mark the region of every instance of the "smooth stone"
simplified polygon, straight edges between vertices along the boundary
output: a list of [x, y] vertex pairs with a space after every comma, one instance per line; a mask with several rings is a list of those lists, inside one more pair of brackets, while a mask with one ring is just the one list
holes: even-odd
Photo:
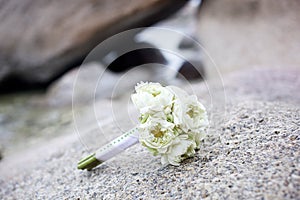
[[164, 18], [173, 13], [187, 2], [183, 0], [152, 0], [144, 1], [140, 0], [124, 1], [95, 0], [91, 1], [76, 0], [71, 3], [65, 0], [61, 1], [48, 1], [44, 0], [34, 3], [30, 0], [21, 1], [16, 0], [7, 1], [2, 1], [0, 11], [0, 29], [1, 33], [0, 38], [1, 42], [0, 47], [0, 91], [3, 92], [13, 89], [17, 90], [29, 87], [43, 87], [71, 68], [78, 66], [83, 59], [95, 46], [108, 37], [125, 30], [132, 28], [148, 26]]

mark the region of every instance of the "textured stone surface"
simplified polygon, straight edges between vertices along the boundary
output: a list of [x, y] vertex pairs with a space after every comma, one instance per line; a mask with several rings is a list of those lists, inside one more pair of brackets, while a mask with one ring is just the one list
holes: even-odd
[[[128, 118], [135, 116], [133, 106], [129, 105], [128, 110], [123, 107], [127, 104], [128, 96], [115, 101], [101, 100], [95, 103], [95, 109], [101, 111], [97, 117], [102, 130], [93, 122], [94, 112], [79, 112], [81, 119], [76, 122], [79, 128], [80, 140], [76, 134], [69, 131], [64, 135], [4, 158], [0, 163], [0, 199], [40, 198], [53, 199], [61, 198], [82, 199], [98, 198], [102, 199], [184, 199], [189, 198], [222, 199], [297, 199], [300, 194], [300, 152], [300, 102], [297, 94], [292, 94], [299, 88], [299, 84], [291, 84], [291, 81], [298, 83], [299, 79], [299, 70], [290, 70], [273, 71], [268, 68], [259, 72], [255, 71], [241, 71], [231, 75], [223, 77], [227, 99], [227, 107], [224, 111], [216, 106], [212, 108], [208, 106], [209, 99], [205, 83], [193, 83], [192, 88], [208, 108], [211, 119], [211, 126], [208, 137], [195, 157], [187, 160], [179, 167], [168, 166], [164, 168], [160, 166], [159, 158], [153, 157], [143, 148], [139, 145], [134, 146], [118, 156], [90, 172], [76, 170], [76, 162], [82, 155], [86, 155], [99, 144], [111, 139], [124, 129], [128, 129], [132, 124]], [[215, 93], [221, 97], [224, 91], [223, 85], [215, 87]], [[263, 92], [259, 91], [260, 85], [267, 85]], [[275, 76], [277, 84], [268, 84]], [[82, 144], [92, 143], [86, 147]], [[277, 88], [279, 93], [273, 93]], [[115, 117], [113, 110], [118, 113]]]
[[0, 38], [1, 42], [0, 47], [0, 82], [1, 90], [7, 89], [3, 81], [9, 78], [19, 79], [28, 83], [35, 84], [44, 84], [56, 77], [72, 66], [80, 64], [80, 60], [96, 45], [107, 37], [129, 28], [133, 28], [139, 26], [146, 26], [155, 22], [165, 17], [176, 10], [186, 2], [182, 0], [151, 0], [147, 1], [137, 0], [124, 1], [92, 0], [89, 1], [77, 0], [70, 2], [65, 0], [61, 1], [41, 1], [37, 2], [30, 0], [26, 0], [21, 2], [17, 0], [8, 1], [2, 0], [0, 10], [0, 28], [1, 33]]
[[233, 99], [235, 98], [247, 100], [248, 99], [268, 101], [276, 101], [293, 104], [300, 105], [300, 93], [298, 92], [300, 89], [300, 69], [298, 68], [275, 69], [254, 67], [255, 68], [233, 72], [225, 78], [224, 82], [225, 92], [230, 94], [229, 99]]

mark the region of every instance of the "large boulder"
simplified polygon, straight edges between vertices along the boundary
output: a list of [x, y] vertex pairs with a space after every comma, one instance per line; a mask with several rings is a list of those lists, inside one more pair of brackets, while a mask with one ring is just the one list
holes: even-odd
[[20, 88], [26, 86], [23, 84], [17, 84], [21, 82], [32, 85], [44, 85], [72, 67], [79, 66], [80, 62], [91, 49], [104, 39], [125, 29], [150, 25], [160, 20], [173, 13], [187, 1], [183, 0], [151, 0], [145, 1], [141, 0], [123, 1], [95, 0], [91, 1], [77, 0], [71, 2], [66, 0], [58, 1], [48, 1], [44, 0], [36, 2], [31, 0], [20, 1], [16, 0], [7, 1], [1, 0], [0, 15], [0, 41], [0, 91], [8, 90], [10, 86]]

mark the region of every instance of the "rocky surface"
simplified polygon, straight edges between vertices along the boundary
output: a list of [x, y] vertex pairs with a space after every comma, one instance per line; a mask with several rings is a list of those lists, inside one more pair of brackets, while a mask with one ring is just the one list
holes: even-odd
[[[10, 87], [16, 87], [20, 89], [25, 83], [30, 84], [38, 84], [42, 85], [52, 80], [70, 68], [80, 64], [80, 62], [92, 48], [106, 38], [123, 30], [140, 26], [146, 26], [158, 21], [173, 13], [186, 2], [182, 0], [154, 0], [144, 1], [140, 0], [122, 1], [96, 0], [88, 1], [78, 0], [70, 2], [65, 0], [61, 1], [40, 1], [37, 3], [31, 0], [26, 0], [21, 2], [17, 0], [8, 1], [2, 0], [0, 10], [0, 24], [1, 30], [0, 40], [2, 41], [0, 45], [0, 88], [2, 92]], [[17, 84], [20, 82], [24, 84]]]
[[[214, 199], [297, 199], [300, 195], [300, 109], [299, 94], [294, 91], [299, 91], [299, 69], [293, 69], [277, 70], [267, 69], [254, 70], [240, 71], [228, 76], [223, 77], [224, 85], [215, 86], [208, 91], [207, 86], [214, 85], [209, 83], [193, 83], [192, 88], [186, 87], [187, 91], [192, 89], [199, 97], [208, 109], [211, 122], [208, 136], [195, 157], [187, 160], [179, 167], [168, 166], [161, 167], [159, 159], [150, 155], [146, 150], [139, 145], [134, 146], [118, 156], [90, 172], [76, 170], [76, 163], [80, 158], [95, 149], [97, 143], [106, 142], [134, 124], [130, 119], [136, 116], [132, 104], [127, 104], [129, 96], [112, 101], [106, 100], [100, 100], [96, 102], [91, 112], [77, 112], [81, 120], [75, 121], [78, 133], [69, 130], [63, 135], [35, 146], [30, 147], [22, 152], [16, 153], [4, 158], [0, 163], [0, 199], [21, 199], [26, 198], [35, 199], [55, 199], [59, 198], [70, 199], [181, 199], [193, 198]], [[214, 107], [210, 106], [211, 98], [208, 92], [214, 92], [215, 96]], [[94, 109], [100, 113], [97, 117], [101, 130], [94, 120]], [[217, 106], [223, 104], [224, 92], [226, 96], [226, 109]], [[123, 105], [129, 106], [126, 110]]]

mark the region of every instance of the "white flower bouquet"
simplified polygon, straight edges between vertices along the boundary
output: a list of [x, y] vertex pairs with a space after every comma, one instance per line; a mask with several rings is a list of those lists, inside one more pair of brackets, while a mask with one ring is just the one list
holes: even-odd
[[189, 95], [178, 87], [172, 86], [163, 87], [158, 83], [142, 83], [135, 86], [136, 93], [132, 95], [132, 101], [138, 109], [141, 115], [140, 118], [140, 125], [138, 125], [139, 136], [139, 140], [143, 146], [147, 147], [147, 149], [155, 155], [161, 156], [161, 163], [164, 165], [169, 164], [177, 166], [182, 160], [195, 154], [195, 150], [199, 147], [201, 141], [205, 136], [205, 130], [208, 125], [208, 120], [206, 111], [204, 107], [197, 99], [196, 95]]
[[[197, 99], [196, 95], [189, 95], [180, 88], [173, 86], [168, 86], [164, 87], [158, 83], [144, 83], [142, 82], [135, 87], [136, 92], [130, 97], [140, 113], [140, 123], [137, 127], [122, 135], [100, 149], [95, 153], [79, 161], [78, 166], [79, 169], [91, 169], [131, 146], [139, 141], [144, 146], [155, 156], [161, 156], [161, 163], [165, 165], [169, 164], [178, 166], [183, 159], [194, 156], [196, 150], [205, 136], [206, 129], [208, 125], [208, 118], [205, 108]], [[134, 133], [138, 133], [139, 137], [134, 137]]]

